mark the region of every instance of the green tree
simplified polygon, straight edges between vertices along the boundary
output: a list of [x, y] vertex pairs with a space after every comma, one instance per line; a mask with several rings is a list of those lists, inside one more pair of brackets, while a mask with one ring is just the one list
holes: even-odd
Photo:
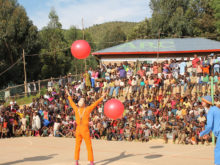
[[[41, 68], [41, 78], [57, 77], [60, 75], [64, 75], [69, 70], [70, 66], [70, 58], [67, 53], [68, 49], [66, 41], [65, 41], [61, 23], [60, 24], [59, 19], [54, 9], [53, 8], [49, 14], [49, 20], [50, 20], [47, 27], [44, 27], [42, 31], [40, 32], [40, 36], [42, 45], [41, 54], [41, 61], [42, 65]], [[62, 49], [67, 48], [64, 50]], [[52, 53], [47, 53], [50, 52]]]
[[[26, 54], [31, 54], [38, 53], [40, 48], [38, 37], [38, 33], [37, 29], [28, 18], [24, 8], [18, 4], [16, 0], [0, 0], [0, 71], [3, 71], [16, 62], [20, 58], [22, 57], [22, 53], [24, 48]], [[22, 61], [16, 65], [10, 70], [1, 76], [0, 83], [0, 87], [6, 86], [7, 84], [11, 82], [16, 84], [24, 82], [23, 66]], [[34, 67], [39, 65], [39, 59], [37, 56], [32, 58], [26, 57], [27, 67], [27, 75], [29, 81], [39, 74], [39, 69]]]
[[215, 24], [217, 29], [218, 35], [220, 35], [220, 1], [218, 0], [213, 0], [213, 6], [212, 6], [214, 9], [214, 14], [216, 22]]
[[103, 37], [107, 34], [105, 33], [110, 32], [117, 27], [120, 27], [121, 31], [123, 31], [127, 37], [128, 38], [130, 37], [128, 37], [133, 30], [133, 28], [139, 23], [131, 22], [125, 22], [116, 21], [112, 22], [109, 22], [97, 25], [94, 25], [90, 27], [85, 29], [85, 31], [89, 33], [91, 37], [93, 42], [95, 42], [95, 48], [94, 46], [95, 51], [99, 50], [103, 48], [103, 44], [100, 42], [103, 42]]
[[188, 8], [185, 15], [188, 23], [188, 32], [190, 36], [195, 36], [212, 37], [216, 36], [216, 29], [215, 24], [214, 11], [212, 7], [213, 1], [214, 0], [191, 0], [189, 4]]
[[[64, 37], [68, 45], [71, 46], [74, 41], [84, 39], [90, 44], [92, 52], [95, 48], [95, 44], [92, 41], [92, 39], [89, 33], [87, 32], [84, 33], [84, 38], [83, 35], [83, 31], [73, 26], [69, 29], [64, 31]], [[70, 67], [69, 72], [76, 74], [83, 73], [85, 69], [85, 60], [81, 60], [77, 59], [72, 56], [70, 51], [68, 51], [68, 56], [71, 57], [70, 63]], [[96, 60], [93, 56], [89, 56], [86, 60], [86, 63], [87, 67], [95, 67], [97, 65], [97, 61]]]
[[151, 24], [150, 20], [146, 18], [145, 20], [139, 23], [134, 27], [132, 31], [128, 36], [128, 40], [137, 39], [139, 39], [152, 38], [151, 33]]
[[122, 43], [126, 41], [127, 38], [125, 34], [121, 29], [119, 26], [117, 27], [116, 27], [113, 29], [106, 32], [100, 44], [102, 45], [98, 46], [103, 49], [105, 48], [114, 46]]
[[162, 36], [167, 37], [171, 37], [192, 36], [196, 36], [211, 37], [215, 36], [215, 23], [214, 12], [212, 6], [213, 0], [151, 0], [150, 6], [153, 12], [152, 17], [152, 35], [156, 35], [158, 32], [162, 33]]
[[187, 23], [184, 16], [188, 6], [189, 0], [151, 0], [150, 5], [151, 8], [153, 12], [152, 17], [152, 35], [157, 36], [157, 35], [159, 32], [163, 34], [165, 36], [173, 36], [186, 35], [187, 29], [186, 31]]

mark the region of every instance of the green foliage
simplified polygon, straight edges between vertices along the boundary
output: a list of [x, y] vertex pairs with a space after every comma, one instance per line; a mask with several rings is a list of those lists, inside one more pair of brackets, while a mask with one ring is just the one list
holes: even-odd
[[95, 42], [95, 47], [94, 51], [102, 49], [104, 47], [102, 41], [103, 43], [104, 38], [107, 34], [107, 33], [112, 31], [114, 29], [118, 27], [120, 27], [120, 29], [126, 36], [126, 37], [131, 33], [133, 29], [137, 24], [138, 23], [130, 22], [107, 22], [109, 23], [98, 24], [100, 25], [95, 25], [86, 29], [86, 33], [87, 31], [91, 36], [93, 42]]
[[119, 26], [116, 27], [108, 31], [107, 30], [102, 40], [101, 39], [101, 43], [99, 45], [100, 48], [103, 49], [105, 48], [114, 46], [122, 43], [126, 41], [126, 35], [121, 29]]
[[215, 23], [217, 30], [219, 36], [220, 34], [220, 1], [218, 0], [213, 0], [213, 5], [212, 6], [214, 10], [214, 14], [216, 22]]
[[[24, 105], [29, 104], [33, 101], [34, 97], [35, 99], [40, 97], [40, 94], [39, 93], [34, 96], [32, 95], [28, 97], [18, 98], [15, 97], [16, 103], [19, 105]], [[10, 100], [9, 100], [5, 103], [5, 107], [6, 106], [10, 105]]]
[[[38, 53], [40, 49], [38, 38], [38, 33], [37, 29], [28, 18], [26, 13], [23, 7], [18, 4], [16, 0], [0, 0], [0, 71], [6, 70], [10, 66], [15, 63], [18, 59], [22, 57], [22, 52], [24, 48], [26, 54], [31, 54]], [[24, 78], [23, 73], [23, 66], [22, 62], [20, 62], [8, 72], [2, 75], [0, 81], [0, 87], [7, 86], [9, 82], [18, 83], [23, 83]], [[39, 69], [35, 68], [39, 63], [39, 59], [40, 58], [36, 57], [31, 59], [27, 58], [26, 62], [27, 72], [28, 78], [33, 79], [33, 76], [37, 76], [39, 73]]]
[[146, 18], [145, 20], [141, 22], [136, 25], [128, 36], [128, 40], [139, 39], [153, 38], [151, 34], [151, 20], [150, 20]]
[[[67, 46], [64, 36], [61, 23], [60, 23], [57, 15], [53, 8], [48, 16], [50, 20], [47, 27], [44, 27], [42, 31], [40, 33], [40, 39], [42, 44], [41, 47], [41, 61], [42, 65], [41, 70], [41, 78], [57, 77], [61, 75], [63, 75], [69, 70], [70, 64], [70, 56], [68, 56], [68, 53], [64, 51], [59, 51]], [[47, 52], [52, 52], [48, 54]]]
[[[63, 30], [56, 11], [52, 8], [49, 17], [49, 24], [40, 31], [33, 24], [29, 19], [23, 7], [18, 4], [16, 0], [0, 0], [0, 70], [1, 72], [9, 67], [22, 57], [22, 52], [24, 48], [26, 55], [40, 53], [40, 56], [26, 56], [26, 68], [28, 81], [65, 75], [70, 72], [74, 74], [84, 73], [85, 69], [90, 67], [94, 67], [98, 65], [96, 58], [90, 55], [86, 60], [80, 60], [76, 59], [71, 55], [70, 48], [72, 44], [75, 40], [83, 39], [87, 40], [90, 44], [93, 52], [105, 48], [120, 44], [129, 40], [149, 38], [168, 37], [204, 37], [218, 39], [220, 40], [220, 0], [151, 0], [150, 5], [152, 12], [152, 18], [144, 20], [138, 23], [128, 22], [110, 22], [90, 27], [83, 31], [73, 26], [69, 29]], [[1, 88], [10, 84], [20, 84], [24, 82], [23, 65], [22, 60], [9, 71], [2, 75], [0, 81]]]
[[213, 14], [212, 3], [213, 0], [157, 0], [151, 0], [150, 6], [153, 12], [152, 17], [152, 35], [156, 35], [160, 32], [163, 37], [171, 37], [192, 36], [199, 36], [210, 37], [215, 36], [215, 22]]
[[[71, 46], [74, 41], [84, 39], [88, 42], [89, 42], [92, 52], [95, 48], [95, 44], [92, 41], [91, 35], [86, 31], [85, 30], [84, 35], [82, 30], [76, 28], [76, 27], [73, 26], [68, 30], [63, 31], [65, 40], [66, 41], [68, 46]], [[71, 57], [70, 64], [69, 72], [74, 73], [72, 74], [76, 74], [83, 73], [85, 70], [85, 62], [86, 64], [86, 67], [92, 66], [90, 67], [95, 67], [97, 64], [97, 60], [96, 62], [95, 58], [90, 55], [86, 60], [86, 62], [85, 61], [85, 60], [79, 60], [75, 58], [72, 56], [70, 51], [68, 51], [68, 56]]]
[[182, 35], [185, 30], [186, 32], [185, 26], [181, 25], [183, 24], [181, 23], [185, 21], [184, 14], [187, 9], [187, 6], [189, 2], [189, 0], [177, 0], [179, 1], [173, 0], [151, 0], [150, 6], [153, 12], [152, 17], [152, 22], [151, 20], [152, 26], [152, 35], [158, 36], [158, 33], [161, 33], [165, 35], [163, 36], [172, 36], [181, 34]]

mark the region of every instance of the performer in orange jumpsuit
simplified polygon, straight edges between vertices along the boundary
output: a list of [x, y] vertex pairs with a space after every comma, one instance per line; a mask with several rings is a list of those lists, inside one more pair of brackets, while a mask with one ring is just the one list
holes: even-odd
[[92, 146], [90, 137], [89, 126], [89, 120], [90, 114], [95, 107], [102, 101], [106, 94], [105, 94], [93, 104], [87, 107], [85, 107], [85, 99], [83, 98], [80, 99], [78, 103], [78, 105], [79, 107], [76, 106], [71, 97], [68, 91], [66, 89], [66, 94], [68, 95], [68, 99], [71, 106], [75, 112], [76, 122], [77, 125], [76, 130], [76, 140], [75, 151], [75, 155], [76, 165], [78, 165], [79, 156], [82, 139], [84, 139], [86, 146], [88, 154], [88, 160], [89, 160], [91, 165], [94, 165], [94, 160]]

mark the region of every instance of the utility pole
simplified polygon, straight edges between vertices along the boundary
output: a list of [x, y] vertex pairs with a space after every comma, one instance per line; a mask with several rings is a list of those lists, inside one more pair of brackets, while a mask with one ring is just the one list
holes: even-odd
[[160, 47], [159, 49], [160, 45], [160, 29], [158, 32], [158, 44], [157, 57], [157, 62], [159, 59], [159, 53]]
[[[85, 39], [85, 35], [84, 26], [84, 21], [82, 17], [82, 27], [83, 37], [83, 41]], [[87, 68], [86, 62], [86, 59], [84, 59], [85, 67], [85, 72]]]
[[24, 48], [23, 51], [23, 57], [24, 71], [24, 85], [25, 93], [25, 97], [27, 94], [27, 82], [26, 69], [25, 55]]

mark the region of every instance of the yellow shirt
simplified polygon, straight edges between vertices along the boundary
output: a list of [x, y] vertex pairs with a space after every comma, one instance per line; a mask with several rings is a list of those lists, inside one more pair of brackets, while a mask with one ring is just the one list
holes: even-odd
[[188, 101], [187, 103], [185, 102], [182, 104], [186, 106], [186, 108], [191, 107], [191, 105]]
[[147, 100], [150, 102], [154, 101], [153, 100], [152, 96], [150, 99]]
[[176, 82], [175, 79], [171, 79], [171, 84], [174, 84]]
[[182, 116], [186, 116], [187, 112], [186, 109], [182, 109], [181, 112], [182, 112]]
[[21, 119], [22, 119], [24, 114], [22, 113], [16, 112], [17, 116], [18, 114]]
[[114, 82], [110, 82], [109, 85], [109, 87], [114, 87]]

